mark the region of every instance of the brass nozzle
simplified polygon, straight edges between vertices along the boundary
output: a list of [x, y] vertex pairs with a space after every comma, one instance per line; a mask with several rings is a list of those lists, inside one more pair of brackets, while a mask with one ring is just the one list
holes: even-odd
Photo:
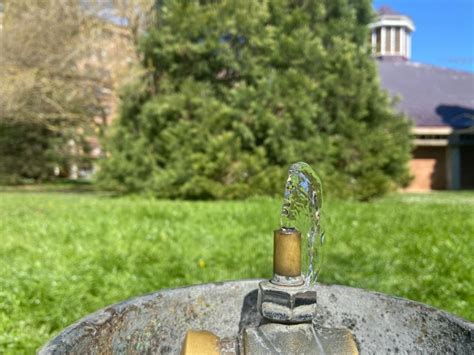
[[186, 335], [185, 339], [182, 346], [181, 355], [220, 355], [219, 343], [219, 339], [216, 335], [212, 333], [207, 331], [203, 331], [189, 330]]
[[279, 229], [274, 231], [274, 274], [287, 277], [299, 277], [301, 274], [301, 233], [295, 229]]

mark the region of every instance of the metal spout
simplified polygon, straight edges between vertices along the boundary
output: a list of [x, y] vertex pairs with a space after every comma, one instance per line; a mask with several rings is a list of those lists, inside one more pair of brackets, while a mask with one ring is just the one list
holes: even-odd
[[313, 319], [316, 305], [316, 292], [314, 288], [306, 285], [301, 270], [301, 233], [295, 228], [282, 228], [274, 231], [274, 270], [273, 279], [266, 281], [259, 282], [258, 305], [259, 311], [263, 317], [272, 322], [285, 323], [299, 323], [308, 322]]
[[271, 282], [278, 285], [287, 286], [298, 286], [303, 284], [304, 282], [301, 272], [301, 234], [296, 228], [288, 229], [282, 228], [274, 231], [274, 244], [273, 267], [273, 277]]

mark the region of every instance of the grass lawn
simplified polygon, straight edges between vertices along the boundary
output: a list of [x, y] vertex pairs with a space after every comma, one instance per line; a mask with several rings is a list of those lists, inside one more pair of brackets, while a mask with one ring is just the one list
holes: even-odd
[[[73, 194], [47, 192], [3, 191], [0, 196], [0, 352], [33, 351], [64, 327], [85, 315], [109, 304], [158, 289], [219, 280], [270, 277], [272, 265], [272, 232], [278, 225], [280, 200], [263, 199], [235, 202], [180, 202], [152, 200], [141, 198], [116, 198], [90, 193]], [[321, 281], [371, 289], [423, 302], [472, 320], [474, 316], [474, 193], [439, 193], [422, 195], [395, 195], [369, 203], [333, 201], [325, 201], [326, 239]]]

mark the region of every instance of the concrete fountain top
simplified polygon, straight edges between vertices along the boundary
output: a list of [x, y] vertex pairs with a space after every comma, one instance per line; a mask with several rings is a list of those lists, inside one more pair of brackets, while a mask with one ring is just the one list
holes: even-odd
[[[182, 342], [187, 331], [191, 329], [209, 330], [222, 338], [234, 337], [245, 327], [257, 327], [263, 319], [257, 309], [257, 292], [259, 280], [245, 280], [201, 285], [161, 291], [129, 300], [100, 310], [80, 320], [67, 328], [40, 349], [39, 354], [101, 354], [105, 353], [124, 354], [179, 354]], [[330, 328], [349, 328], [353, 334], [361, 354], [406, 352], [415, 353], [474, 354], [474, 324], [447, 313], [419, 303], [370, 291], [341, 286], [329, 286], [318, 284], [318, 303], [314, 321], [322, 326]]]

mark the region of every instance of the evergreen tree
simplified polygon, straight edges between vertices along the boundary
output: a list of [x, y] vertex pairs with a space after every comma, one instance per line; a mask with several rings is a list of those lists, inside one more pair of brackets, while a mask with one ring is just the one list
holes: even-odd
[[157, 23], [142, 40], [143, 63], [149, 74], [124, 93], [121, 112], [108, 145], [110, 157], [103, 162], [100, 179], [106, 186], [126, 192], [150, 192], [158, 197], [179, 198], [238, 198], [256, 194], [281, 193], [288, 165], [296, 161], [306, 161], [321, 174], [326, 188], [340, 196], [366, 199], [383, 193], [407, 181], [407, 162], [411, 151], [408, 120], [394, 113], [387, 95], [380, 89], [375, 62], [370, 56], [368, 25], [372, 18], [371, 1], [365, 0], [178, 1], [159, 1]]

